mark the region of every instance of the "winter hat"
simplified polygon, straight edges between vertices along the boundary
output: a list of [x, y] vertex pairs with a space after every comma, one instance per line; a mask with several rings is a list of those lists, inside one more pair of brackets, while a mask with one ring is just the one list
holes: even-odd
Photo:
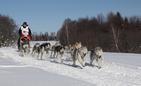
[[24, 25], [28, 26], [27, 22], [23, 22], [22, 27]]

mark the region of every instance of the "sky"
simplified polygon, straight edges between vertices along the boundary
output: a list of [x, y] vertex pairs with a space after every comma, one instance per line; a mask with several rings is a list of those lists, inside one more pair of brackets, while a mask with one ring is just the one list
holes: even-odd
[[63, 23], [66, 18], [71, 18], [72, 20], [76, 19], [77, 20], [78, 18], [91, 17], [97, 16], [99, 14], [107, 15], [110, 12], [114, 12], [116, 13], [117, 11], [121, 13], [121, 15], [129, 17], [132, 16], [141, 16], [141, 0], [0, 0], [0, 14], [9, 16], [14, 19], [19, 28], [24, 21], [25, 21], [28, 23], [30, 28], [31, 28], [32, 32], [38, 32], [36, 33], [45, 32], [57, 32], [61, 27]]

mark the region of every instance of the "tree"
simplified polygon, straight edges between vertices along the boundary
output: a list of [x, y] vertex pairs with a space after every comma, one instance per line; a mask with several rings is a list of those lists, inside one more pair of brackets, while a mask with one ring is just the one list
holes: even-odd
[[17, 32], [16, 34], [17, 30], [17, 26], [14, 21], [13, 19], [8, 16], [2, 15], [0, 15], [0, 46], [9, 46], [16, 41], [17, 37]]

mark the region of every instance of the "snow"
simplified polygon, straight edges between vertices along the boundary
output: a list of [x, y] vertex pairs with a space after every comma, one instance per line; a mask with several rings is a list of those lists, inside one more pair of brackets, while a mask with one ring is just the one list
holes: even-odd
[[[79, 67], [73, 67], [72, 65], [72, 61], [70, 60], [65, 60], [63, 64], [60, 64], [58, 60], [57, 61], [57, 62], [49, 58], [50, 55], [44, 55], [44, 60], [37, 60], [37, 58], [36, 56], [34, 57], [30, 55], [24, 57], [20, 57], [19, 54], [20, 53], [15, 51], [18, 49], [10, 47], [6, 48], [0, 48], [0, 61], [1, 59], [9, 61], [9, 62], [7, 62], [9, 66], [3, 66], [5, 65], [0, 66], [0, 68], [18, 68], [16, 67], [23, 68], [29, 68], [21, 71], [25, 71], [29, 70], [33, 71], [28, 74], [32, 76], [30, 78], [37, 80], [34, 78], [36, 75], [33, 70], [39, 69], [43, 69], [39, 71], [43, 71], [36, 77], [43, 76], [45, 76], [44, 77], [41, 82], [43, 81], [43, 82], [51, 78], [51, 77], [55, 77], [55, 79], [57, 74], [59, 80], [60, 80], [61, 84], [67, 82], [68, 77], [71, 79], [70, 86], [74, 86], [76, 85], [72, 82], [78, 80], [78, 84], [77, 82], [76, 86], [141, 86], [141, 54], [134, 54], [120, 53], [116, 53], [104, 52], [104, 63], [102, 68], [101, 69], [95, 68], [97, 67], [92, 67], [88, 65], [82, 69]], [[64, 57], [64, 59], [68, 59], [70, 57], [69, 54], [65, 54]], [[89, 63], [89, 55], [87, 55], [86, 59], [86, 63]], [[15, 64], [9, 64], [10, 62], [10, 60], [14, 60], [15, 62]], [[53, 86], [57, 86], [52, 83], [54, 82], [50, 82], [50, 85]], [[56, 80], [55, 80], [56, 81], [55, 83], [59, 82]], [[16, 73], [14, 75], [18, 76]], [[60, 76], [62, 79], [59, 79]], [[65, 86], [67, 85], [63, 85], [61, 86]], [[34, 41], [32, 44], [35, 43]], [[81, 64], [76, 63], [79, 65]], [[44, 85], [39, 85], [42, 86]]]
[[93, 86], [92, 84], [75, 79], [65, 76], [60, 75], [53, 73], [42, 70], [38, 68], [33, 67], [32, 65], [28, 65], [17, 61], [14, 61], [11, 57], [11, 56], [9, 57], [10, 53], [9, 56], [7, 53], [3, 53], [4, 51], [8, 49], [8, 51], [12, 50], [10, 48], [1, 48], [0, 51], [0, 86], [80, 86], [78, 85], [83, 86]]
[[31, 67], [23, 67], [15, 68], [17, 67], [12, 68], [14, 67], [2, 68], [0, 66], [0, 77], [1, 75], [0, 79], [1, 79], [0, 81], [0, 85], [3, 86], [77, 86], [79, 85], [84, 86], [88, 86], [88, 85], [92, 86], [91, 84], [78, 80], [63, 76], [51, 73], [35, 68]]
[[107, 53], [104, 55], [108, 61], [112, 61], [113, 63], [113, 61], [117, 63], [129, 64], [128, 65], [130, 64], [131, 65], [137, 66], [141, 66], [141, 54], [137, 54], [127, 53]]

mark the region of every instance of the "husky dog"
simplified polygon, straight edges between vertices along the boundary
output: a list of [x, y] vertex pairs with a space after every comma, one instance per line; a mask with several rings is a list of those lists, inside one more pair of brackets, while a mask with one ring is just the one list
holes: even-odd
[[69, 46], [69, 51], [70, 49], [71, 56], [73, 56], [74, 50], [78, 49], [82, 47], [81, 42], [77, 42], [74, 44]]
[[[101, 47], [97, 47], [93, 50], [91, 50], [90, 55], [90, 65], [94, 66], [93, 65], [93, 62], [96, 61], [98, 65], [97, 67], [100, 69], [102, 65], [103, 60], [103, 56], [101, 55], [103, 55], [103, 51]], [[95, 64], [94, 63], [94, 65], [95, 65]]]
[[74, 67], [76, 64], [77, 59], [78, 60], [80, 64], [84, 67], [85, 67], [85, 64], [84, 59], [88, 51], [86, 47], [82, 47], [81, 43], [76, 43], [75, 48], [73, 51], [72, 55], [73, 63]]
[[32, 51], [32, 55], [35, 55], [35, 53], [39, 53], [39, 49], [40, 43], [36, 43], [33, 47]]
[[59, 54], [60, 56], [61, 63], [63, 63], [63, 59], [62, 59], [65, 49], [62, 45], [56, 45], [58, 46], [53, 46], [53, 54], [54, 52], [53, 57], [56, 58], [58, 57]]
[[[40, 45], [38, 43], [34, 45], [32, 52], [34, 53], [34, 52], [38, 53], [38, 58], [41, 59], [42, 61], [42, 57], [43, 55], [45, 51], [47, 55], [48, 54], [51, 44], [49, 43], [44, 43]], [[39, 58], [39, 56], [41, 53], [41, 57]]]
[[78, 49], [82, 47], [82, 46], [81, 42], [76, 42], [74, 46], [77, 50]]

